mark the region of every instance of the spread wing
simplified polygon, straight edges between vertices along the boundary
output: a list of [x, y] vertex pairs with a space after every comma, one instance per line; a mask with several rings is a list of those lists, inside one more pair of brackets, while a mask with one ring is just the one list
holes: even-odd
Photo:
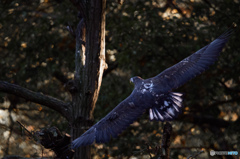
[[134, 105], [133, 92], [130, 96], [123, 101], [108, 114], [102, 119], [94, 125], [82, 135], [78, 138], [73, 141], [72, 144], [72, 148], [74, 149], [83, 146], [89, 145], [96, 141], [96, 143], [104, 143], [109, 141], [111, 136], [115, 138], [116, 137], [140, 116], [144, 113], [145, 109], [145, 108], [142, 107], [138, 105], [139, 106]]
[[154, 82], [159, 86], [155, 87], [155, 91], [160, 90], [164, 92], [169, 91], [170, 91], [179, 87], [196, 76], [200, 74], [210, 67], [209, 66], [213, 64], [217, 59], [221, 51], [228, 40], [233, 31], [233, 29], [229, 29], [224, 33], [208, 45], [202, 48], [188, 57], [171, 67], [163, 71], [163, 72], [156, 76], [151, 79]]

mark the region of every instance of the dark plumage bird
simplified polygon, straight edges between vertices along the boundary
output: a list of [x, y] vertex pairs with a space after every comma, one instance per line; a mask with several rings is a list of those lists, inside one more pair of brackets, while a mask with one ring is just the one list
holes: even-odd
[[179, 87], [196, 76], [200, 74], [206, 70], [211, 65], [216, 61], [221, 51], [228, 40], [234, 29], [229, 29], [224, 33], [208, 45], [202, 48], [193, 54], [171, 67], [163, 71], [163, 72], [152, 78], [146, 79], [145, 80], [139, 77], [134, 77], [129, 80], [134, 83], [135, 86], [133, 91], [129, 97], [128, 97], [114, 108], [114, 109], [77, 139], [72, 142], [72, 148], [74, 149], [82, 146], [91, 145], [94, 141], [97, 143], [104, 143], [109, 141], [111, 136], [115, 138], [132, 123], [138, 118], [146, 111], [149, 111], [150, 120], [165, 121], [170, 121], [176, 118], [181, 112], [183, 108], [183, 94], [181, 93], [172, 92], [172, 90]]

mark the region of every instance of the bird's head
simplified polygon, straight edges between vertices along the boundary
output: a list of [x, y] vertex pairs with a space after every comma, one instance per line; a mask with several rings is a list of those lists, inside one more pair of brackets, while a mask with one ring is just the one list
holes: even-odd
[[130, 79], [131, 84], [132, 83], [134, 83], [135, 87], [138, 83], [139, 85], [143, 80], [141, 77], [137, 76], [133, 77]]

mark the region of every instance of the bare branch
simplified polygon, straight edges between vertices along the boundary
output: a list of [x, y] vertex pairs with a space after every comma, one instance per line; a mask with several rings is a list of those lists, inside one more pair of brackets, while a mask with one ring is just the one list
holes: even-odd
[[19, 121], [16, 122], [22, 127], [20, 128], [22, 128], [27, 132], [30, 137], [33, 137], [33, 135], [23, 124]]
[[168, 122], [166, 122], [166, 124], [164, 126], [162, 141], [161, 145], [161, 149], [160, 158], [165, 159], [169, 159], [170, 151], [169, 146], [170, 148], [170, 139], [172, 131], [172, 125]]
[[225, 83], [227, 81], [223, 81], [219, 80], [219, 82], [225, 89], [229, 91], [233, 91], [237, 93], [239, 93], [240, 91], [239, 89], [236, 89], [228, 87]]
[[149, 155], [150, 159], [152, 159], [152, 157], [150, 147], [148, 144], [149, 143], [146, 143], [147, 149], [147, 151]]
[[204, 152], [202, 149], [201, 151], [197, 152], [193, 155], [190, 155], [186, 158], [189, 159], [193, 159], [198, 157], [196, 156], [198, 156]]
[[66, 103], [56, 98], [42, 94], [43, 93], [34, 92], [28, 89], [22, 87], [15, 84], [12, 84], [4, 81], [0, 81], [0, 91], [7, 93], [12, 94], [25, 99], [29, 101], [43, 105], [48, 107], [58, 112], [62, 115], [68, 120], [70, 120], [71, 117], [70, 112], [70, 104], [68, 103]]
[[103, 78], [104, 77], [118, 67], [118, 63], [115, 63], [109, 66], [108, 67], [107, 69], [105, 68], [106, 69], [103, 74]]
[[63, 85], [67, 83], [69, 80], [69, 79], [60, 72], [59, 71], [55, 71], [53, 74], [53, 76], [59, 80]]

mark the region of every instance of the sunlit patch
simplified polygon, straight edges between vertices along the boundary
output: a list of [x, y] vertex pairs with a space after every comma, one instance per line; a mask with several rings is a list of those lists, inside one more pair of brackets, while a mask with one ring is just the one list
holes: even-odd
[[238, 119], [238, 115], [236, 113], [232, 113], [231, 116], [231, 121], [233, 121], [233, 122], [237, 120]]
[[42, 111], [43, 107], [42, 109], [42, 106], [39, 106], [38, 109], [40, 111]]
[[46, 67], [47, 65], [47, 63], [46, 62], [42, 62], [41, 65], [42, 67]]
[[29, 78], [24, 81], [27, 83], [31, 82], [31, 80], [33, 79]]
[[21, 44], [21, 48], [27, 48], [27, 43], [26, 42], [22, 42]]
[[10, 14], [12, 14], [14, 11], [14, 9], [9, 9], [8, 12]]

